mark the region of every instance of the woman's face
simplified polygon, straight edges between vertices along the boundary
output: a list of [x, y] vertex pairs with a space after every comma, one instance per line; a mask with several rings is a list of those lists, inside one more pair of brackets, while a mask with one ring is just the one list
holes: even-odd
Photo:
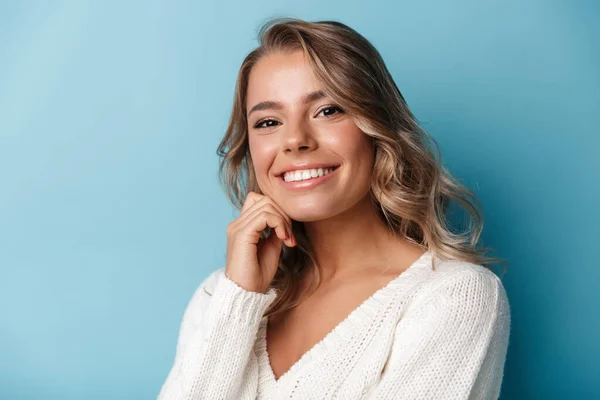
[[350, 208], [365, 198], [369, 191], [373, 164], [373, 149], [368, 136], [355, 125], [354, 120], [322, 93], [309, 64], [300, 50], [292, 53], [273, 53], [262, 58], [253, 68], [250, 74], [247, 92], [247, 108], [249, 145], [255, 173], [261, 192], [274, 200], [290, 218], [303, 222], [315, 221], [332, 217]]

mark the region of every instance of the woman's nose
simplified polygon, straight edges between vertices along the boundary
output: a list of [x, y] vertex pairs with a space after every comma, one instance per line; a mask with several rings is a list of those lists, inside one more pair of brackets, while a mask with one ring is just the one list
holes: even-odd
[[292, 152], [303, 151], [316, 148], [316, 142], [310, 128], [306, 123], [299, 123], [295, 124], [288, 124], [288, 129], [285, 131], [283, 139], [283, 145], [284, 151], [288, 153]]

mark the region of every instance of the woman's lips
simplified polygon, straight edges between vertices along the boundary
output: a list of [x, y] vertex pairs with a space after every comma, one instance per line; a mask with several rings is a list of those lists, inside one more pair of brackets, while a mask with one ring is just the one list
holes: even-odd
[[279, 179], [284, 188], [294, 191], [301, 191], [311, 189], [326, 182], [333, 176], [337, 174], [341, 166], [337, 166], [334, 170], [325, 175], [319, 177], [313, 178], [306, 180], [287, 182], [284, 179], [282, 174]]

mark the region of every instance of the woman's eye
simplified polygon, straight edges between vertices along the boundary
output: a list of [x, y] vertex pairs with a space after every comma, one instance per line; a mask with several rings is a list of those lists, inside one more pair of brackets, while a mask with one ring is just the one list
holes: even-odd
[[269, 119], [258, 122], [254, 126], [254, 128], [260, 129], [261, 128], [265, 128], [269, 127], [276, 126], [275, 124], [278, 124], [278, 122], [274, 120]]
[[329, 107], [323, 108], [319, 113], [319, 115], [322, 114], [326, 117], [333, 115], [337, 112], [339, 113], [343, 113], [343, 111], [340, 107], [336, 106], [331, 106]]

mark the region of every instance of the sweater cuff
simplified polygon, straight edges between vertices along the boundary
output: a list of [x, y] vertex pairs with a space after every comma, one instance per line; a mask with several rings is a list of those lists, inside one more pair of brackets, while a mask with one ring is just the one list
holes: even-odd
[[[274, 288], [269, 288], [266, 293], [262, 293], [250, 291], [243, 288], [227, 277], [224, 272], [218, 275], [217, 282], [214, 288], [211, 301], [212, 310], [217, 312], [219, 316], [227, 320], [232, 323], [238, 323], [247, 326], [258, 325], [264, 314], [269, 307], [274, 301], [278, 294], [278, 290]], [[206, 320], [211, 320], [211, 317]]]

